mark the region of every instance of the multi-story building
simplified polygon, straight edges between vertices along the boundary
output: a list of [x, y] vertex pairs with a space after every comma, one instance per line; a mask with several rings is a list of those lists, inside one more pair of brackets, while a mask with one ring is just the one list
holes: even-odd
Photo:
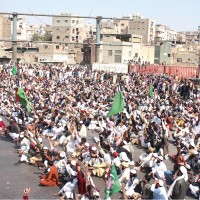
[[65, 45], [61, 45], [57, 44], [58, 45], [52, 44], [40, 44], [39, 47], [38, 62], [45, 63], [64, 63], [64, 62], [68, 64], [77, 64], [75, 63], [75, 59], [76, 53], [73, 51], [72, 53]]
[[101, 33], [104, 34], [128, 34], [129, 20], [124, 18], [124, 20], [116, 19], [115, 19], [104, 21], [101, 23]]
[[73, 18], [73, 15], [71, 14], [65, 14], [71, 17], [53, 17], [52, 28], [52, 41], [54, 42], [73, 43], [82, 43], [85, 39], [89, 37], [91, 30], [91, 26], [90, 24], [86, 24], [83, 19], [78, 18]]
[[177, 66], [198, 66], [199, 62], [200, 50], [200, 45], [196, 44], [178, 44], [180, 45], [175, 45], [177, 46], [173, 48], [172, 55], [171, 60], [172, 58], [172, 63]]
[[35, 24], [37, 25], [29, 25], [29, 23], [26, 27], [26, 37], [28, 41], [32, 40], [32, 38], [34, 34], [38, 34], [39, 36], [43, 36], [46, 32], [51, 34], [51, 26], [49, 25], [37, 24], [39, 25]]
[[131, 34], [133, 34], [142, 35], [143, 41], [143, 43], [152, 43], [154, 41], [155, 33], [155, 21], [151, 19], [146, 18], [146, 19], [139, 15], [136, 15], [129, 19], [129, 29], [128, 33]]
[[168, 27], [164, 25], [160, 24], [156, 24], [155, 35], [155, 41], [176, 41], [177, 36], [177, 32], [176, 32], [172, 30]]
[[176, 38], [176, 42], [181, 43], [179, 44], [186, 43], [186, 34], [183, 32], [178, 32]]
[[9, 18], [7, 17], [9, 16], [1, 15], [0, 16], [0, 39], [3, 40], [7, 40], [11, 39], [11, 22]]
[[[17, 24], [17, 39], [20, 40], [27, 40], [26, 29], [26, 18], [18, 17]], [[13, 34], [13, 22], [11, 22], [11, 31]]]
[[186, 33], [185, 31], [186, 37], [186, 42], [190, 44], [195, 44], [196, 42], [196, 44], [200, 43], [199, 34], [199, 32], [197, 31], [189, 32], [188, 30]]
[[107, 35], [102, 35], [102, 37], [100, 49], [100, 63], [128, 63], [129, 61], [142, 56], [141, 48], [142, 46], [142, 36], [138, 35], [128, 34], [109, 34]]

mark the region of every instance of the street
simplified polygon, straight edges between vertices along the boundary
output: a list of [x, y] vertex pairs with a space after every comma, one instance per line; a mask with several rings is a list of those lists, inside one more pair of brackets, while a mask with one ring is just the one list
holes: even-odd
[[[31, 199], [58, 199], [58, 197], [52, 196], [59, 191], [59, 187], [43, 187], [39, 186], [40, 174], [44, 172], [41, 170], [38, 170], [36, 167], [26, 164], [15, 165], [18, 161], [18, 155], [16, 152], [15, 145], [10, 138], [0, 135], [0, 144], [1, 148], [0, 155], [0, 178], [1, 176], [0, 185], [0, 199], [21, 199], [23, 195], [23, 190], [26, 188], [32, 188], [29, 197]], [[100, 179], [95, 177], [94, 180], [96, 186], [100, 191], [101, 198], [104, 198], [104, 193], [105, 185], [104, 181]], [[95, 141], [93, 139], [97, 134], [97, 133], [89, 131], [87, 140], [91, 143]], [[134, 161], [137, 161], [138, 157], [143, 153], [143, 149], [136, 148], [135, 149], [135, 157]], [[169, 144], [170, 155], [176, 154], [176, 149], [173, 144]], [[168, 169], [173, 169], [173, 163], [169, 159], [164, 161], [166, 164]], [[138, 171], [138, 175], [139, 179], [142, 179], [144, 175], [141, 171]], [[112, 199], [117, 199], [121, 194], [116, 194], [112, 196]], [[188, 199], [192, 199], [188, 195]], [[45, 145], [48, 143], [45, 141]]]

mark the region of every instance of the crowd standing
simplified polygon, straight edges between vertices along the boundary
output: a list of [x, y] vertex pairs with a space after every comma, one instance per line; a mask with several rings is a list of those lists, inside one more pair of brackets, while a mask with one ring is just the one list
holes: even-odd
[[[100, 188], [94, 184], [93, 177], [98, 177], [106, 181], [111, 165], [115, 165], [122, 189], [118, 198], [127, 199], [185, 199], [187, 189], [194, 197], [199, 198], [200, 173], [200, 101], [199, 86], [189, 80], [178, 77], [156, 76], [149, 74], [118, 74], [102, 71], [91, 71], [88, 67], [78, 66], [68, 66], [50, 65], [44, 66], [20, 64], [17, 67], [17, 75], [11, 75], [12, 65], [0, 65], [0, 114], [7, 117], [10, 121], [10, 125], [7, 129], [1, 117], [0, 126], [1, 134], [11, 137], [16, 144], [19, 155], [19, 164], [26, 163], [35, 166], [45, 172], [40, 178], [40, 186], [55, 186], [59, 185], [61, 189], [57, 192], [61, 199], [99, 199]], [[119, 83], [123, 93], [125, 108], [123, 112], [108, 118], [107, 114], [110, 109]], [[16, 101], [16, 92], [19, 87], [23, 88], [30, 103], [31, 111], [27, 111], [20, 102]], [[88, 131], [99, 133], [93, 142], [87, 140]], [[168, 158], [174, 162], [173, 170], [169, 170], [165, 162]], [[138, 157], [135, 153], [136, 148], [144, 148], [144, 153]], [[170, 152], [169, 141], [177, 147], [177, 152]], [[137, 176], [139, 170], [146, 173], [141, 181]], [[153, 97], [149, 96], [149, 85], [153, 85]], [[49, 145], [43, 145], [47, 138]], [[77, 186], [78, 190], [76, 196], [74, 190]]]

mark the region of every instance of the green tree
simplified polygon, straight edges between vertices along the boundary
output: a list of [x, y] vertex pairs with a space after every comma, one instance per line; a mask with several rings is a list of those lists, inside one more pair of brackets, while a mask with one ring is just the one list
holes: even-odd
[[41, 37], [36, 33], [34, 33], [32, 37], [32, 41], [37, 41], [41, 40]]
[[48, 32], [44, 32], [46, 33], [42, 36], [42, 40], [45, 41], [52, 41], [52, 34]]

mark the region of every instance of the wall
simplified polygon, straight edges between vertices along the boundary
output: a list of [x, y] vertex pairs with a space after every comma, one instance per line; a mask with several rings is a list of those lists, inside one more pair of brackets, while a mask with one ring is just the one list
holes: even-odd
[[150, 62], [150, 64], [153, 64], [154, 63], [155, 51], [155, 47], [153, 46], [142, 46], [142, 61], [146, 62]]

